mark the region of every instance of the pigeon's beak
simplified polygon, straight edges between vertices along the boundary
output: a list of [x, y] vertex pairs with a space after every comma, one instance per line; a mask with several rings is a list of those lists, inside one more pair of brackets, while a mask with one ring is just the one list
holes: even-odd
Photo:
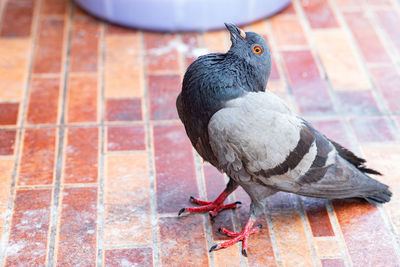
[[227, 29], [229, 30], [231, 37], [232, 44], [236, 43], [238, 40], [242, 40], [246, 38], [246, 33], [242, 30], [233, 24], [231, 23], [224, 23]]

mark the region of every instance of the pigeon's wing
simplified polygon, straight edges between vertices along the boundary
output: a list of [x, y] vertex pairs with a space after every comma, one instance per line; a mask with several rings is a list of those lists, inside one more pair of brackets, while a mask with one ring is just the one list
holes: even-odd
[[218, 160], [219, 167], [232, 177], [240, 182], [247, 183], [258, 183], [278, 190], [290, 192], [308, 196], [331, 198], [366, 197], [379, 194], [387, 189], [387, 187], [362, 173], [354, 166], [339, 155], [335, 146], [324, 136], [302, 119], [291, 112], [281, 99], [269, 92], [263, 93], [249, 93], [243, 97], [229, 101], [224, 108], [218, 111], [211, 119], [208, 127], [211, 146]]

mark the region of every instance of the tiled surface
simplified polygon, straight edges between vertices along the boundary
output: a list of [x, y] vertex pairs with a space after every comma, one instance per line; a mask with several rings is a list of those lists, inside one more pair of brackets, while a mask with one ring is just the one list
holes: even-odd
[[5, 266], [281, 266], [400, 266], [400, 29], [400, 2], [396, 0], [296, 0], [285, 10], [273, 18], [248, 25], [245, 29], [256, 31], [265, 36], [270, 44], [273, 58], [273, 69], [268, 87], [322, 132], [368, 159], [371, 166], [386, 174], [378, 178], [390, 185], [394, 194], [392, 202], [377, 207], [363, 202], [318, 200], [282, 193], [272, 196], [268, 201], [268, 213], [258, 221], [265, 226], [249, 239], [248, 259], [240, 254], [241, 244], [209, 254], [208, 249], [214, 242], [227, 239], [216, 232], [219, 227], [240, 231], [247, 219], [250, 200], [243, 190], [238, 189], [228, 201], [242, 201], [241, 208], [234, 211], [223, 211], [212, 224], [206, 214], [177, 217], [178, 210], [188, 204], [190, 194], [211, 201], [221, 192], [226, 181], [223, 175], [196, 156], [177, 116], [175, 102], [185, 68], [199, 55], [207, 52], [226, 51], [229, 45], [229, 37], [225, 31], [198, 33], [165, 34], [126, 29], [94, 19], [67, 0], [0, 0], [0, 263]]

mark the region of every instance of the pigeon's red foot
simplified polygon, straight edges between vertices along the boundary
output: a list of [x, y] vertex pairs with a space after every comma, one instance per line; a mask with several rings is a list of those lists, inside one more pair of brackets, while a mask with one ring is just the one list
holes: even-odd
[[230, 237], [234, 237], [231, 240], [221, 243], [215, 245], [210, 248], [209, 252], [231, 246], [236, 243], [240, 241], [242, 241], [242, 254], [247, 257], [247, 251], [248, 243], [247, 243], [249, 236], [259, 230], [262, 226], [261, 224], [256, 227], [252, 228], [254, 221], [250, 218], [247, 223], [242, 232], [238, 233], [236, 232], [232, 232], [224, 228], [219, 228], [218, 231]]
[[178, 216], [182, 214], [184, 212], [188, 212], [193, 213], [209, 211], [209, 213], [211, 220], [215, 220], [214, 219], [218, 213], [220, 211], [225, 209], [236, 208], [238, 204], [242, 203], [238, 201], [234, 203], [226, 204], [223, 203], [226, 198], [228, 197], [229, 193], [225, 191], [223, 191], [219, 197], [213, 201], [211, 202], [200, 200], [191, 196], [190, 199], [191, 202], [202, 206], [200, 207], [189, 207], [183, 208], [179, 211]]

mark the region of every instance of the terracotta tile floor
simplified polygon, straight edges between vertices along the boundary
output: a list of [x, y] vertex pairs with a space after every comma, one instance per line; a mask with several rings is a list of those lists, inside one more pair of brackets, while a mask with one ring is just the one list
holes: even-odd
[[400, 266], [400, 0], [296, 0], [285, 10], [275, 17], [246, 26], [247, 30], [257, 31], [267, 38], [273, 54], [273, 67], [269, 88], [287, 101], [292, 108], [304, 116], [323, 132], [369, 160], [370, 165], [386, 174], [380, 180], [391, 186], [395, 196], [389, 204], [376, 206], [354, 201], [324, 201], [280, 193], [268, 199], [268, 214], [260, 220], [265, 227], [251, 238], [248, 258], [242, 257], [238, 245], [209, 254], [207, 250], [216, 242], [225, 238], [215, 233], [220, 226], [239, 231], [247, 219], [249, 199], [241, 189], [230, 198], [244, 203], [239, 210], [222, 212], [212, 224], [206, 214], [177, 217], [178, 210], [187, 204], [190, 195], [212, 200], [224, 188], [225, 178], [211, 166], [203, 164], [190, 145], [175, 111], [175, 102], [185, 68], [199, 55], [211, 51], [225, 51], [230, 44], [226, 31], [202, 33], [166, 34], [127, 30], [94, 19], [67, 0], [0, 0], [0, 262], [7, 266], [292, 266]]

